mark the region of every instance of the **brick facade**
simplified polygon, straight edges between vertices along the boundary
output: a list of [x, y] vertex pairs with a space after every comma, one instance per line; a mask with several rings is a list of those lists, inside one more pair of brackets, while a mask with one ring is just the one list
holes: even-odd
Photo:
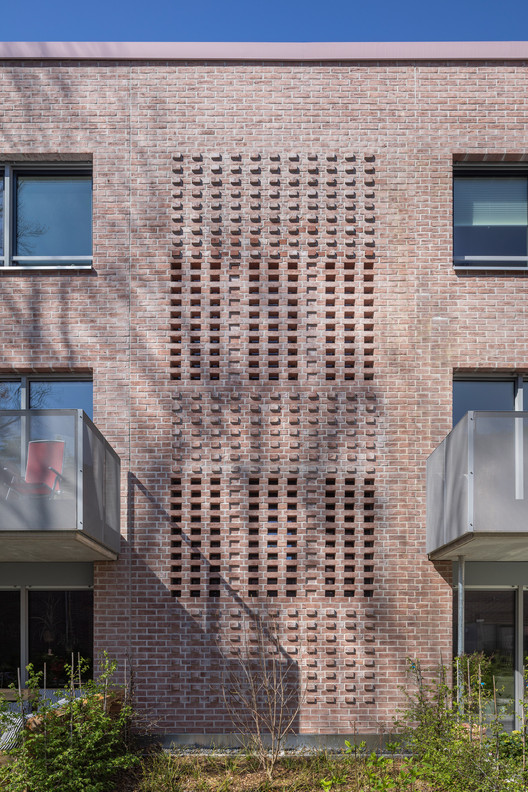
[[523, 62], [359, 62], [308, 63], [27, 61], [1, 63], [1, 161], [92, 158], [94, 185], [94, 270], [90, 272], [0, 272], [1, 372], [94, 372], [94, 421], [122, 457], [122, 549], [119, 561], [95, 564], [95, 646], [134, 664], [139, 701], [164, 734], [219, 734], [231, 728], [218, 688], [218, 678], [240, 640], [248, 610], [264, 600], [280, 619], [285, 648], [297, 662], [306, 696], [298, 725], [302, 733], [326, 734], [383, 731], [400, 701], [408, 656], [433, 665], [451, 654], [450, 564], [434, 567], [425, 555], [425, 459], [450, 429], [453, 371], [528, 371], [524, 310], [526, 274], [457, 275], [452, 266], [452, 164], [468, 153], [520, 159], [526, 154], [528, 70]]

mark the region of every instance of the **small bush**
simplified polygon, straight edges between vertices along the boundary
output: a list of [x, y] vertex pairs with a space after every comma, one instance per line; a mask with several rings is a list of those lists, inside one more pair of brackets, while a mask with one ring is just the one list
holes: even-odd
[[[110, 704], [115, 695], [109, 694], [109, 686], [117, 665], [105, 656], [102, 673], [97, 680], [88, 682], [76, 689], [74, 681], [80, 674], [80, 669], [69, 668], [70, 683], [64, 690], [59, 704], [40, 695], [41, 673], [35, 673], [32, 666], [28, 666], [28, 678], [33, 714], [26, 722], [19, 744], [8, 751], [12, 761], [0, 770], [0, 785], [5, 792], [101, 792], [108, 792], [110, 784], [120, 770], [130, 768], [139, 761], [130, 748], [128, 738], [131, 708], [125, 700], [111, 713]], [[23, 709], [22, 696], [19, 696], [19, 706]]]
[[430, 784], [433, 789], [461, 792], [495, 792], [506, 789], [516, 792], [527, 789], [523, 763], [519, 761], [523, 751], [522, 735], [504, 732], [493, 690], [485, 682], [488, 662], [480, 655], [462, 658], [464, 672], [461, 676], [461, 707], [457, 702], [457, 690], [449, 685], [447, 669], [441, 667], [436, 675], [424, 674], [419, 663], [410, 663], [410, 672], [415, 684], [414, 691], [406, 692], [408, 703], [397, 724], [406, 750], [412, 754], [420, 778]]

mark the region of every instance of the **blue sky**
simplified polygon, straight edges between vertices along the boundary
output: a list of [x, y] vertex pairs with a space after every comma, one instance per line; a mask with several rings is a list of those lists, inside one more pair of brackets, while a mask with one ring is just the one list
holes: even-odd
[[383, 41], [528, 40], [528, 0], [400, 0], [259, 0], [123, 0], [90, 0], [83, 2], [68, 0], [26, 0], [22, 3], [5, 2], [3, 6], [1, 36], [6, 41], [338, 41]]

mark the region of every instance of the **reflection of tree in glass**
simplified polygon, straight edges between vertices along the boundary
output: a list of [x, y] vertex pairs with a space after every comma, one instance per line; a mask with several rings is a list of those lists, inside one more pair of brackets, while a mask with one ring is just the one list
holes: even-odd
[[[0, 412], [0, 470], [5, 467], [19, 468], [21, 456], [21, 421], [20, 416], [8, 416]], [[21, 410], [21, 382], [5, 381], [0, 381], [0, 410]], [[51, 390], [51, 384], [44, 382], [31, 383], [31, 409], [40, 409], [45, 407]]]
[[59, 629], [61, 625], [61, 620], [59, 614], [59, 610], [60, 604], [56, 595], [48, 595], [46, 602], [44, 614], [41, 616], [33, 616], [32, 618], [38, 625], [38, 631], [40, 640], [47, 645], [47, 650], [48, 654], [52, 654], [52, 647], [58, 639], [59, 635]]
[[52, 390], [52, 386], [50, 382], [30, 382], [30, 409], [44, 409], [48, 406], [47, 402]]
[[[20, 463], [20, 418], [3, 414], [0, 417], [0, 469], [10, 466], [17, 469]], [[0, 408], [3, 410], [9, 410], [20, 409], [20, 392], [21, 388], [20, 383], [4, 381], [0, 383]]]
[[34, 245], [34, 239], [40, 237], [49, 230], [47, 225], [27, 220], [24, 214], [24, 190], [25, 184], [22, 180], [17, 180], [16, 199], [16, 254], [29, 256], [35, 254]]
[[73, 651], [77, 643], [73, 624], [71, 608], [71, 596], [69, 591], [59, 593], [52, 593], [40, 596], [45, 597], [45, 606], [43, 614], [31, 617], [39, 626], [39, 638], [46, 646], [47, 651], [61, 647], [67, 652]]
[[81, 638], [77, 633], [77, 621], [74, 614], [74, 602], [72, 602], [72, 592], [38, 592], [33, 595], [32, 603], [36, 611], [30, 618], [30, 659], [40, 671], [46, 661], [48, 674], [48, 680], [53, 687], [65, 683], [64, 667], [66, 663], [70, 662], [72, 652], [76, 652], [83, 648]]
[[0, 382], [0, 409], [20, 409], [20, 393], [21, 387], [20, 383], [16, 383], [8, 381]]

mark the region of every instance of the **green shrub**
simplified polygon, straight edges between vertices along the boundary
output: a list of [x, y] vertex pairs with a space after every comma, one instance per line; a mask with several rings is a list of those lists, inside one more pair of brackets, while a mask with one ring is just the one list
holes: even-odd
[[519, 759], [522, 755], [522, 735], [510, 734], [504, 731], [494, 699], [493, 691], [485, 684], [487, 669], [485, 659], [478, 655], [463, 658], [462, 669], [459, 680], [462, 695], [460, 708], [457, 702], [457, 690], [449, 684], [447, 668], [441, 667], [436, 674], [424, 674], [418, 662], [410, 663], [410, 672], [415, 684], [412, 689], [406, 691], [407, 707], [396, 724], [406, 749], [414, 759], [419, 777], [434, 789], [458, 792], [495, 792], [506, 789], [516, 792], [526, 789], [523, 764]]
[[[70, 684], [64, 689], [60, 706], [40, 695], [41, 673], [35, 673], [32, 666], [28, 666], [28, 678], [33, 714], [22, 734], [21, 742], [9, 751], [12, 761], [0, 770], [0, 785], [5, 792], [101, 792], [108, 792], [109, 786], [119, 770], [130, 768], [140, 760], [130, 749], [128, 735], [132, 708], [125, 700], [111, 715], [110, 704], [116, 694], [109, 694], [109, 686], [117, 665], [104, 656], [102, 675], [76, 689], [74, 681], [80, 674], [80, 669], [69, 668]], [[19, 696], [19, 706], [24, 704]]]
[[523, 740], [523, 735], [521, 730], [515, 730], [510, 733], [506, 732], [501, 732], [496, 739], [499, 756], [503, 758], [516, 759], [522, 759], [523, 753], [526, 749], [526, 745]]

